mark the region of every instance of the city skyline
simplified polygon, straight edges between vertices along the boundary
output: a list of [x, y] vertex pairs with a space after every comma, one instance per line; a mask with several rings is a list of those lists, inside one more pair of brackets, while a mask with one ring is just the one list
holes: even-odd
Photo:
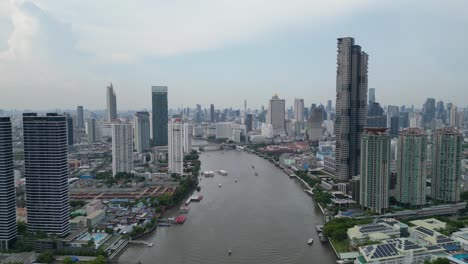
[[[422, 105], [424, 101], [418, 95], [425, 92], [435, 98], [463, 106], [468, 98], [462, 91], [468, 87], [461, 63], [467, 56], [463, 51], [466, 36], [453, 29], [453, 25], [467, 24], [463, 11], [466, 3], [453, 1], [442, 5], [434, 1], [426, 2], [424, 9], [414, 2], [381, 3], [332, 1], [329, 5], [304, 2], [278, 3], [258, 14], [259, 26], [249, 27], [253, 13], [249, 11], [237, 18], [228, 12], [230, 8], [258, 10], [262, 3], [235, 3], [233, 7], [222, 4], [205, 12], [220, 12], [228, 17], [218, 23], [208, 23], [198, 17], [190, 17], [194, 22], [196, 38], [185, 27], [188, 21], [180, 18], [173, 33], [151, 26], [153, 17], [142, 14], [142, 18], [123, 30], [135, 30], [136, 43], [123, 42], [119, 45], [106, 45], [108, 41], [121, 39], [116, 34], [119, 28], [114, 15], [127, 13], [126, 5], [109, 7], [110, 18], [93, 11], [87, 15], [96, 18], [85, 21], [66, 5], [42, 1], [7, 1], [1, 4], [0, 22], [0, 67], [7, 77], [0, 81], [0, 87], [6, 89], [0, 102], [1, 108], [33, 109], [74, 108], [75, 102], [79, 102], [89, 109], [104, 109], [106, 104], [97, 95], [102, 93], [100, 88], [112, 81], [122, 101], [119, 105], [120, 109], [140, 109], [150, 107], [151, 102], [147, 99], [147, 87], [159, 82], [171, 87], [172, 98], [179, 98], [169, 102], [170, 107], [191, 105], [195, 102], [205, 105], [215, 102], [218, 107], [232, 106], [241, 108], [245, 93], [250, 94], [249, 107], [260, 107], [272, 94], [277, 93], [291, 105], [295, 97], [305, 98], [305, 102], [324, 102], [334, 97], [334, 62], [336, 37], [354, 36], [372, 55], [370, 59], [371, 77], [368, 86], [376, 88], [377, 101], [386, 104]], [[155, 41], [158, 45], [138, 44], [140, 34], [146, 36], [153, 35], [168, 41]], [[166, 13], [166, 8], [181, 8], [182, 13], [191, 7], [174, 4], [162, 7], [158, 12]], [[426, 40], [429, 33], [439, 36], [444, 42]], [[75, 3], [74, 8], [90, 10], [85, 3]], [[218, 27], [227, 27], [226, 34], [218, 34]], [[97, 37], [104, 42], [94, 46]], [[196, 27], [201, 25], [207, 26], [204, 30]], [[129, 9], [134, 10], [139, 8], [130, 5]], [[431, 15], [438, 16], [435, 21]], [[318, 28], [318, 21], [323, 21]]]

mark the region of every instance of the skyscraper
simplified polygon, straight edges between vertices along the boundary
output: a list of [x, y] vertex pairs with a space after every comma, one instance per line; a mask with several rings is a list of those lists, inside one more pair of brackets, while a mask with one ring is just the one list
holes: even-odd
[[436, 107], [434, 98], [427, 98], [425, 104], [424, 102], [423, 111], [424, 128], [428, 128], [432, 127], [430, 125], [431, 121], [435, 118]]
[[331, 112], [332, 110], [332, 100], [328, 100], [327, 102], [327, 106], [326, 110], [327, 112]]
[[323, 123], [322, 114], [322, 110], [319, 108], [315, 108], [311, 113], [311, 115], [308, 122], [309, 129], [308, 133], [309, 141], [316, 142], [318, 146], [318, 140], [319, 142], [322, 138], [322, 131], [323, 133], [322, 126], [322, 121]]
[[150, 122], [149, 113], [147, 112], [136, 112], [134, 116], [134, 136], [135, 148], [138, 153], [141, 153], [150, 151]]
[[389, 105], [387, 109], [387, 128], [389, 128], [389, 133], [392, 138], [396, 138], [398, 135], [400, 123], [399, 125], [399, 107], [397, 106], [393, 106]]
[[246, 132], [251, 132], [253, 128], [253, 114], [247, 114], [245, 120]]
[[117, 119], [117, 110], [116, 95], [111, 82], [109, 86], [107, 86], [107, 118], [108, 122], [111, 122]]
[[367, 104], [371, 105], [375, 102], [376, 102], [375, 92], [375, 88], [369, 88], [369, 103]]
[[375, 102], [370, 105], [369, 106], [367, 118], [367, 127], [378, 127], [382, 128], [386, 127], [387, 118], [386, 117], [384, 113], [384, 111], [377, 102]]
[[93, 118], [88, 118], [86, 121], [86, 126], [85, 131], [87, 135], [88, 142], [90, 143], [98, 141], [97, 131], [96, 120]]
[[192, 138], [193, 128], [191, 124], [189, 123], [184, 123], [183, 126], [183, 150], [184, 154], [189, 154], [192, 150], [192, 146], [191, 142]]
[[215, 109], [213, 104], [211, 104], [210, 107], [210, 119], [211, 123], [214, 123], [215, 121]]
[[286, 133], [285, 132], [285, 100], [283, 99], [279, 99], [278, 95], [274, 95], [269, 101], [267, 117], [267, 124], [271, 124], [273, 128], [273, 134], [274, 136], [282, 134]]
[[427, 137], [425, 133], [418, 128], [409, 128], [401, 131], [398, 139], [397, 156], [397, 172], [396, 195], [397, 202], [413, 206], [424, 206], [426, 199], [427, 150]]
[[431, 182], [432, 188], [432, 198], [436, 200], [448, 203], [451, 202], [458, 202], [460, 198], [461, 170], [462, 151], [463, 137], [459, 130], [452, 127], [446, 127], [441, 129], [437, 129], [433, 135], [432, 156], [431, 165], [432, 163], [432, 178]]
[[368, 55], [362, 51], [360, 46], [354, 44], [354, 38], [338, 38], [337, 70], [336, 89], [337, 94], [336, 105], [336, 115], [334, 128], [336, 137], [336, 145], [335, 154], [336, 170], [335, 177], [340, 180], [348, 180], [353, 176], [359, 175], [359, 164], [361, 152], [361, 136], [363, 129], [366, 125], [367, 107], [367, 93], [368, 87], [367, 74]]
[[133, 140], [132, 125], [125, 123], [112, 123], [112, 167], [114, 176], [120, 172], [125, 172], [130, 173], [133, 168]]
[[67, 121], [65, 116], [61, 116], [55, 113], [49, 113], [44, 116], [39, 116], [35, 113], [23, 113], [24, 150], [26, 189], [27, 224], [28, 230], [32, 232], [43, 232], [60, 236], [66, 236], [70, 231], [69, 219], [70, 215], [69, 197], [67, 148]]
[[304, 120], [304, 99], [299, 99], [295, 98], [294, 101], [294, 119], [299, 122], [303, 122]]
[[183, 125], [181, 120], [177, 118], [171, 119], [168, 128], [168, 170], [170, 173], [174, 173], [183, 174]]
[[152, 114], [153, 136], [153, 142], [155, 146], [168, 146], [168, 91], [167, 86], [152, 86]]
[[12, 144], [12, 129], [11, 122], [9, 117], [0, 117], [0, 250], [8, 250], [17, 236], [16, 215], [16, 201], [14, 179], [13, 145]]
[[390, 138], [386, 128], [365, 128], [365, 129], [362, 135], [360, 164], [361, 168], [360, 191], [360, 204], [364, 207], [377, 213], [383, 213], [389, 206], [389, 188], [390, 166]]
[[77, 106], [77, 128], [83, 129], [84, 127], [84, 115], [83, 106]]

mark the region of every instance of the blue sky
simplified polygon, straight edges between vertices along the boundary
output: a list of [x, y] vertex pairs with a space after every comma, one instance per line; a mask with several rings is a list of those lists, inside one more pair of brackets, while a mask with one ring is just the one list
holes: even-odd
[[110, 80], [115, 85], [118, 109], [141, 109], [150, 107], [150, 85], [167, 85], [169, 89], [169, 103], [171, 107], [215, 104], [216, 107], [241, 107], [245, 98], [252, 109], [266, 103], [275, 92], [291, 106], [294, 98], [304, 98], [306, 105], [322, 103], [335, 98], [336, 50], [336, 37], [352, 36], [369, 55], [369, 87], [376, 87], [377, 100], [385, 104], [401, 104], [422, 106], [426, 97], [432, 97], [464, 107], [468, 105], [467, 54], [468, 1], [391, 1], [341, 0], [321, 1], [299, 0], [251, 0], [247, 1], [209, 0], [140, 1], [80, 0], [5, 0], [0, 2], [0, 108], [33, 109], [73, 108], [78, 104], [90, 109], [103, 109], [105, 105], [105, 88]]

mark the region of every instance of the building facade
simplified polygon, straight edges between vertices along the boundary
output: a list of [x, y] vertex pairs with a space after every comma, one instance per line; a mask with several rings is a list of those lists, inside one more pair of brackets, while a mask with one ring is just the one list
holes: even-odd
[[11, 122], [9, 117], [0, 117], [0, 250], [8, 250], [16, 238], [17, 236], [16, 213], [16, 197], [15, 195], [13, 149], [12, 129]]
[[153, 137], [153, 142], [155, 146], [168, 146], [168, 91], [167, 86], [152, 86], [152, 115]]
[[367, 209], [377, 213], [384, 213], [389, 206], [389, 188], [390, 166], [390, 138], [386, 128], [366, 128], [362, 135], [361, 144], [361, 167], [360, 190], [360, 204]]
[[134, 136], [135, 148], [138, 153], [149, 152], [150, 150], [150, 122], [149, 113], [147, 112], [137, 112], [134, 116]]
[[111, 82], [109, 86], [107, 86], [107, 121], [110, 122], [111, 122], [117, 119], [117, 110], [116, 95]]
[[269, 101], [268, 107], [267, 120], [267, 124], [271, 124], [273, 129], [273, 136], [282, 135], [280, 134], [285, 134], [285, 101], [284, 99], [280, 99], [277, 95], [274, 95]]
[[83, 106], [77, 106], [77, 128], [82, 129], [84, 128], [84, 113]]
[[431, 182], [432, 186], [431, 194], [433, 199], [447, 203], [457, 202], [460, 200], [461, 168], [463, 137], [459, 130], [452, 127], [446, 127], [435, 131], [433, 135], [432, 156], [431, 164], [432, 178]]
[[425, 133], [418, 128], [409, 128], [401, 131], [398, 139], [397, 156], [397, 171], [396, 194], [397, 201], [401, 203], [413, 206], [423, 206], [426, 201], [426, 186], [427, 164], [427, 137]]
[[299, 122], [303, 122], [304, 120], [304, 99], [300, 99], [296, 98], [294, 100], [294, 119]]
[[322, 121], [323, 123], [322, 116], [322, 110], [319, 108], [315, 108], [311, 113], [308, 123], [308, 133], [309, 141], [316, 142], [321, 141], [323, 132], [322, 127]]
[[133, 168], [133, 130], [131, 124], [123, 123], [112, 123], [112, 167], [114, 176], [120, 172], [125, 172], [130, 173]]
[[67, 124], [66, 117], [53, 113], [49, 113], [44, 116], [39, 116], [35, 113], [24, 113], [23, 118], [24, 148], [26, 191], [27, 223], [28, 230], [32, 232], [43, 232], [60, 236], [66, 236], [70, 231], [69, 219], [70, 215], [68, 175], [69, 173], [68, 169]]
[[184, 154], [189, 154], [192, 150], [192, 143], [191, 145], [193, 129], [192, 124], [188, 123], [184, 123], [183, 126], [183, 150]]
[[170, 173], [174, 173], [183, 174], [183, 160], [184, 156], [183, 145], [183, 125], [181, 120], [177, 118], [171, 119], [168, 128], [168, 170]]
[[340, 180], [348, 180], [353, 176], [359, 175], [359, 164], [361, 152], [361, 146], [360, 142], [363, 129], [366, 125], [367, 120], [367, 98], [368, 84], [367, 75], [368, 55], [362, 51], [360, 46], [354, 44], [354, 38], [338, 38], [337, 70], [336, 89], [337, 96], [336, 99], [336, 114], [334, 127], [336, 138], [336, 147], [335, 151], [336, 167], [335, 177]]

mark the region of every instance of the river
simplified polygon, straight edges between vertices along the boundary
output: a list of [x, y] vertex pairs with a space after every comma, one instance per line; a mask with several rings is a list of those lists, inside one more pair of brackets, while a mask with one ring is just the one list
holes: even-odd
[[[312, 263], [335, 263], [336, 258], [328, 245], [320, 244], [315, 227], [315, 223], [322, 223], [322, 216], [320, 210], [306, 193], [296, 179], [291, 179], [269, 162], [255, 155], [234, 150], [228, 151], [204, 151], [200, 157], [202, 170], [228, 170], [228, 177], [215, 174], [214, 178], [202, 178], [200, 183], [203, 200], [198, 203], [191, 203], [185, 224], [171, 227], [158, 227], [156, 232], [145, 238], [146, 241], [155, 243], [153, 248], [141, 245], [129, 247], [119, 258], [119, 263], [159, 263], [182, 264], [255, 263], [259, 264]], [[307, 240], [311, 237], [315, 239], [312, 246], [307, 246]], [[173, 208], [165, 217], [176, 215], [177, 211]], [[233, 250], [231, 257], [227, 254], [229, 249]], [[253, 175], [257, 172], [258, 176]], [[238, 182], [233, 181], [237, 178]]]

